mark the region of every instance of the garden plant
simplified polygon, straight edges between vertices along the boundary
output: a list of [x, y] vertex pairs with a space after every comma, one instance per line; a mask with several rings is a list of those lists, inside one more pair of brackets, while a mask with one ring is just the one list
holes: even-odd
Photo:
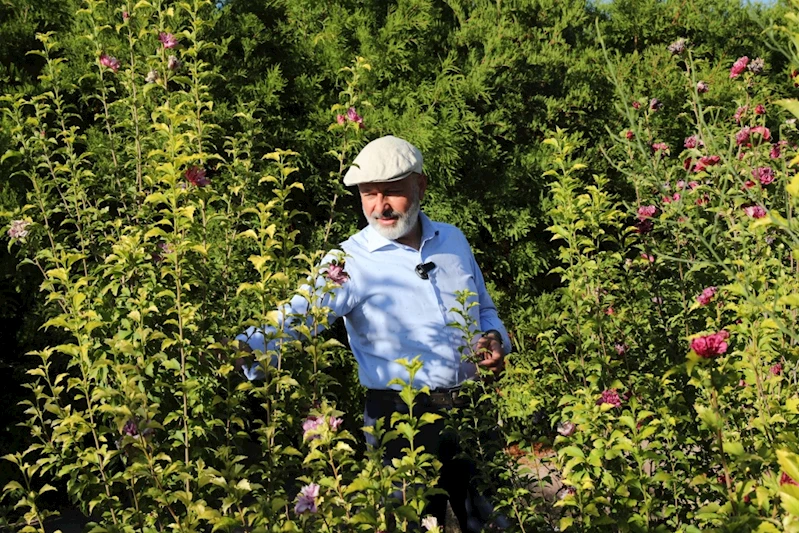
[[[381, 448], [363, 447], [359, 386], [346, 347], [319, 300], [347, 275], [338, 265], [320, 265], [324, 253], [358, 224], [344, 213], [353, 202], [340, 180], [358, 149], [388, 128], [401, 129], [430, 150], [441, 181], [431, 189], [433, 214], [459, 224], [476, 240], [500, 286], [492, 287], [515, 340], [502, 377], [484, 376], [465, 387], [465, 405], [448, 417], [478, 465], [480, 483], [508, 531], [799, 531], [799, 343], [798, 101], [790, 98], [799, 80], [799, 2], [761, 33], [759, 48], [730, 55], [687, 35], [630, 54], [612, 24], [624, 25], [627, 2], [618, 2], [611, 22], [575, 3], [560, 31], [532, 17], [551, 3], [523, 2], [498, 16], [513, 43], [543, 35], [564, 55], [578, 20], [594, 38], [577, 71], [593, 75], [614, 118], [581, 131], [578, 120], [560, 111], [592, 97], [579, 91], [542, 97], [518, 70], [507, 70], [512, 46], [502, 39], [458, 56], [492, 20], [498, 3], [399, 2], [386, 16], [383, 41], [362, 34], [363, 54], [308, 53], [318, 63], [338, 64], [330, 92], [312, 105], [311, 74], [295, 72], [296, 93], [272, 112], [266, 109], [284, 79], [277, 68], [234, 98], [226, 86], [238, 76], [225, 61], [241, 45], [247, 61], [257, 61], [254, 43], [225, 33], [233, 12], [247, 29], [250, 2], [84, 0], [74, 14], [71, 31], [40, 32], [31, 55], [42, 65], [36, 86], [12, 85], [1, 101], [5, 151], [0, 162], [23, 191], [19, 206], [3, 199], [7, 244], [20, 276], [35, 278], [42, 339], [28, 354], [23, 411], [27, 445], [3, 456], [14, 473], [3, 489], [3, 521], [21, 531], [45, 531], [55, 494], [84, 513], [94, 531], [444, 531], [423, 513], [440, 465], [413, 438], [435, 415], [414, 416], [419, 391], [410, 386], [420, 361], [406, 359], [410, 382], [397, 384], [410, 412], [371, 429], [380, 443], [406, 438], [406, 456], [384, 465]], [[284, 319], [275, 313], [309, 279], [327, 279], [317, 292], [299, 291], [311, 304], [294, 337], [279, 333], [279, 349], [255, 354], [264, 379], [248, 380], [241, 371], [241, 353], [228, 341], [249, 326], [276, 325]], [[399, 73], [418, 60], [418, 73], [439, 69], [421, 109], [385, 96], [407, 83]], [[485, 202], [503, 204], [493, 209], [470, 197], [483, 173], [458, 179], [457, 165], [485, 167], [487, 161], [513, 163]], [[459, 25], [450, 56], [434, 57], [418, 52], [444, 33], [445, 22]], [[508, 110], [514, 111], [547, 135], [527, 135]], [[420, 32], [419, 42], [392, 40], [390, 32]], [[661, 68], [670, 92], [644, 75]], [[312, 26], [308, 12], [295, 20], [298, 36]], [[490, 96], [507, 97], [507, 109], [487, 109]], [[461, 294], [462, 314], [468, 316], [469, 294]], [[507, 86], [480, 85], [495, 75]], [[471, 153], [464, 139], [482, 140]], [[289, 14], [301, 4], [278, 3]], [[547, 117], [529, 102], [546, 103]]]

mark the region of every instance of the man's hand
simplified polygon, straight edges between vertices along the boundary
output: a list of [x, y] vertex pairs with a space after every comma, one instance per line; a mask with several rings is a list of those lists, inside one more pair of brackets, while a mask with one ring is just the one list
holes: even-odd
[[495, 374], [499, 374], [504, 367], [504, 359], [505, 351], [503, 347], [501, 338], [498, 332], [494, 331], [488, 331], [478, 341], [476, 347], [476, 354], [483, 359], [477, 364], [491, 371]]

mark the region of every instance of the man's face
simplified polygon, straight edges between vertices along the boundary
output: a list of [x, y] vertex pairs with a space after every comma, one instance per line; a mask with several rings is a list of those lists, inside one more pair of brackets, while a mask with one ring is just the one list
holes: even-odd
[[399, 239], [409, 233], [414, 227], [417, 221], [420, 209], [420, 204], [426, 189], [427, 181], [424, 175], [414, 174], [406, 178], [395, 182], [363, 183], [358, 185], [364, 214], [370, 225], [384, 237], [391, 240]]

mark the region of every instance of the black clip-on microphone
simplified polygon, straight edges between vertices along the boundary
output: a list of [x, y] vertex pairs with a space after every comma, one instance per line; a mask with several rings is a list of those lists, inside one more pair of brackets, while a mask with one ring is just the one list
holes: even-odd
[[416, 266], [415, 269], [416, 274], [422, 279], [426, 280], [429, 279], [429, 272], [433, 270], [436, 266], [434, 262], [430, 262], [422, 264], [422, 262]]

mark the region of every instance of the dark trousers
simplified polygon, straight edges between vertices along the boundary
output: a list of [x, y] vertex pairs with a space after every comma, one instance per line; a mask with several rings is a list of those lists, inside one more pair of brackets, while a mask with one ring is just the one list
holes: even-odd
[[[438, 487], [446, 491], [448, 495], [437, 495], [432, 497], [423, 516], [429, 514], [434, 515], [443, 529], [445, 522], [447, 498], [448, 499], [464, 533], [476, 533], [481, 531], [489, 518], [492, 510], [490, 503], [478, 493], [473, 483], [476, 473], [475, 463], [467, 458], [457, 456], [461, 451], [458, 438], [454, 432], [445, 429], [445, 420], [440, 419], [434, 423], [423, 426], [415, 439], [414, 446], [424, 446], [426, 451], [436, 456], [441, 463], [440, 477]], [[378, 418], [384, 418], [388, 421], [394, 412], [408, 414], [408, 408], [398, 395], [377, 391], [367, 391], [364, 419], [364, 426], [373, 426]], [[408, 447], [408, 441], [403, 438], [397, 438], [386, 444], [384, 464], [390, 464], [392, 459], [403, 456], [402, 449]], [[443, 409], [430, 406], [425, 395], [419, 395], [414, 410], [414, 417], [429, 412], [446, 415]], [[369, 447], [378, 445], [373, 436], [367, 433], [366, 440]]]

